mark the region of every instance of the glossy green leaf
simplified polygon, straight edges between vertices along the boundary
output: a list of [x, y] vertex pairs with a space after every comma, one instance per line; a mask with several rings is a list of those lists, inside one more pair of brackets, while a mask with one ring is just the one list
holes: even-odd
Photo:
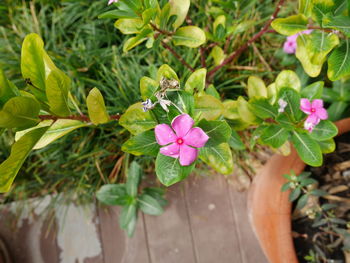
[[176, 15], [176, 19], [174, 23], [173, 24], [173, 28], [175, 29], [182, 25], [185, 20], [186, 17], [189, 10], [190, 4], [190, 0], [171, 0], [169, 1], [170, 7], [170, 16], [175, 15]]
[[348, 16], [343, 15], [337, 16], [333, 16], [329, 14], [327, 16], [323, 17], [322, 23], [324, 27], [330, 28], [341, 31], [343, 33], [348, 37], [350, 37], [350, 17]]
[[300, 32], [307, 29], [307, 24], [308, 22], [306, 17], [302, 14], [301, 14], [290, 16], [286, 18], [278, 18], [272, 21], [271, 25], [278, 33], [289, 36]]
[[251, 110], [249, 106], [249, 104], [241, 95], [239, 98], [238, 96], [237, 103], [238, 111], [241, 121], [242, 119], [245, 123], [252, 124], [256, 122], [256, 117], [254, 113]]
[[289, 132], [284, 128], [280, 126], [275, 125], [271, 125], [267, 127], [262, 131], [262, 133], [261, 138], [262, 142], [275, 148], [279, 148], [280, 147], [287, 141], [289, 136]]
[[339, 44], [339, 39], [337, 35], [335, 34], [330, 34], [323, 31], [313, 31], [310, 35], [304, 36], [307, 40], [306, 48], [308, 52], [308, 55], [312, 64], [321, 65], [326, 61], [327, 57], [327, 56], [333, 49], [335, 47]]
[[118, 29], [124, 34], [136, 34], [140, 33], [144, 24], [143, 20], [139, 18], [133, 18], [131, 19], [119, 19], [115, 22], [114, 26]]
[[17, 88], [14, 84], [7, 79], [4, 72], [0, 69], [0, 108], [11, 98], [16, 96], [20, 96], [19, 90]]
[[145, 194], [143, 194], [138, 197], [138, 201], [140, 209], [146, 214], [153, 215], [160, 215], [163, 213], [163, 209], [159, 202], [154, 198], [152, 196]]
[[146, 131], [144, 132], [132, 137], [128, 140], [122, 145], [122, 151], [138, 156], [143, 155], [157, 156], [160, 147], [157, 142], [155, 138], [155, 134], [154, 131]]
[[106, 205], [112, 206], [121, 205], [125, 205], [125, 197], [127, 193], [126, 192], [125, 184], [108, 184], [104, 185], [96, 192], [96, 196], [98, 200], [102, 203]]
[[228, 122], [220, 120], [216, 121], [208, 121], [204, 119], [203, 118], [198, 125], [209, 137], [209, 139], [207, 143], [206, 142], [206, 146], [212, 146], [220, 144], [228, 141], [230, 137], [232, 132], [231, 127], [226, 123]]
[[119, 124], [125, 128], [130, 132], [135, 135], [154, 128], [157, 124], [155, 120], [151, 116], [150, 112], [143, 112], [141, 103], [136, 103], [129, 107], [124, 114], [120, 117], [119, 122]]
[[186, 46], [192, 48], [196, 48], [200, 46], [206, 42], [206, 37], [204, 31], [198, 27], [194, 26], [186, 26], [179, 28], [172, 37], [173, 42], [175, 46]]
[[301, 87], [301, 83], [299, 78], [295, 72], [291, 70], [284, 70], [280, 72], [276, 78], [275, 83], [277, 91], [279, 91], [284, 88], [290, 88], [295, 90], [298, 92], [299, 92]]
[[42, 128], [31, 131], [25, 135], [19, 140], [12, 145], [11, 152], [10, 156], [2, 163], [0, 165], [1, 176], [0, 179], [0, 192], [8, 192], [18, 172], [31, 151], [43, 134], [48, 130], [47, 126]]
[[322, 121], [317, 125], [316, 126], [310, 134], [310, 137], [314, 139], [314, 140], [321, 141], [332, 139], [334, 137], [338, 134], [338, 130], [336, 126], [330, 121], [329, 120], [326, 120]]
[[218, 46], [214, 46], [211, 51], [210, 54], [210, 55], [214, 60], [214, 65], [219, 65], [224, 61], [225, 57], [226, 57], [224, 52], [222, 48]]
[[207, 71], [205, 68], [201, 68], [192, 73], [185, 83], [185, 91], [190, 92], [188, 93], [192, 94], [195, 92], [201, 92], [205, 89], [206, 77]]
[[238, 134], [235, 130], [232, 130], [231, 136], [230, 137], [228, 143], [230, 146], [231, 147], [236, 150], [245, 150], [246, 148], [245, 144], [243, 142]]
[[195, 166], [195, 161], [192, 165], [188, 166], [181, 166], [178, 159], [166, 156], [160, 153], [159, 153], [156, 160], [155, 167], [157, 176], [159, 180], [163, 185], [168, 186], [172, 185], [184, 179], [191, 173]]
[[348, 105], [346, 102], [342, 101], [338, 101], [333, 103], [332, 103], [328, 109], [327, 108], [329, 119], [329, 120], [334, 121], [341, 119], [342, 116], [348, 106]]
[[330, 139], [328, 140], [322, 141], [318, 141], [318, 143], [320, 146], [322, 153], [325, 154], [331, 153], [336, 149], [336, 145], [334, 139]]
[[97, 125], [105, 123], [109, 121], [110, 119], [109, 115], [107, 112], [105, 105], [104, 99], [101, 93], [97, 88], [93, 88], [89, 93], [88, 97], [87, 98], [87, 107], [88, 109], [89, 117], [93, 124]]
[[141, 179], [142, 173], [141, 166], [135, 161], [133, 161], [130, 165], [128, 169], [126, 185], [126, 191], [129, 196], [135, 197], [137, 196], [138, 188]]
[[300, 157], [305, 163], [311, 166], [318, 166], [322, 165], [323, 161], [323, 158], [320, 146], [319, 145], [316, 141], [311, 138], [309, 134], [303, 133], [299, 133], [295, 131], [294, 130], [292, 137], [292, 142]]
[[144, 101], [153, 96], [157, 90], [159, 86], [159, 85], [156, 81], [148, 77], [142, 77], [140, 80], [140, 90], [141, 96]]
[[346, 39], [342, 44], [342, 45], [334, 50], [331, 54], [328, 60], [328, 70], [327, 74], [330, 80], [334, 81], [339, 79], [350, 75], [350, 44], [348, 39]]
[[157, 83], [159, 83], [163, 77], [164, 78], [171, 80], [172, 79], [179, 81], [179, 79], [176, 73], [169, 65], [165, 64], [164, 64], [158, 69], [157, 74]]
[[264, 119], [271, 118], [275, 119], [277, 116], [278, 112], [276, 108], [269, 103], [267, 99], [255, 99], [249, 102], [249, 106], [251, 110], [254, 114], [260, 118]]
[[51, 143], [73, 131], [79, 128], [88, 126], [88, 124], [77, 120], [61, 119], [56, 120], [53, 124], [51, 120], [42, 121], [36, 126], [29, 129], [17, 132], [15, 138], [17, 142], [22, 136], [23, 136], [32, 130], [44, 127], [48, 127], [48, 130], [46, 132], [40, 139], [33, 148], [34, 150], [36, 149], [40, 149], [45, 147]]
[[200, 149], [199, 158], [205, 163], [211, 167], [218, 172], [225, 175], [231, 174], [233, 171], [233, 162], [232, 153], [230, 147], [228, 143], [223, 143], [218, 145], [212, 146], [206, 146]]
[[57, 69], [53, 69], [48, 76], [45, 82], [46, 90], [46, 94], [50, 110], [54, 115], [60, 116], [64, 117], [70, 115], [71, 112], [68, 105], [68, 96], [71, 83], [70, 79], [61, 71]]
[[302, 113], [300, 109], [300, 96], [294, 89], [288, 88], [284, 88], [280, 90], [279, 94], [279, 98], [283, 99], [287, 104], [285, 111], [292, 119], [292, 120], [297, 121], [301, 119]]
[[201, 117], [208, 120], [214, 120], [218, 118], [222, 114], [223, 110], [223, 106], [220, 100], [217, 99], [210, 95], [205, 95], [201, 96], [196, 96], [195, 99], [195, 110], [196, 114], [201, 113]]
[[224, 110], [223, 112], [223, 116], [228, 119], [240, 119], [240, 116], [238, 110], [238, 102], [233, 100], [225, 100], [223, 103]]
[[123, 52], [125, 53], [129, 51], [143, 42], [146, 41], [148, 36], [153, 32], [152, 29], [148, 28], [144, 28], [139, 34], [134, 37], [129, 38], [124, 44], [123, 47]]
[[321, 99], [323, 92], [324, 82], [322, 81], [318, 81], [309, 85], [301, 90], [301, 97], [304, 98], [308, 98], [309, 100], [320, 99]]
[[35, 99], [27, 97], [14, 97], [7, 101], [0, 112], [0, 128], [27, 128], [36, 125], [39, 121], [38, 116], [40, 109], [40, 105]]
[[253, 98], [267, 98], [267, 89], [264, 82], [261, 78], [254, 76], [250, 76], [248, 79], [247, 90], [248, 96], [250, 99]]
[[306, 16], [306, 17], [310, 17], [311, 16], [312, 6], [312, 0], [299, 0], [299, 13], [300, 13]]
[[[133, 225], [133, 221], [136, 220], [137, 216], [137, 205], [134, 203], [131, 204], [126, 206], [125, 206], [122, 208], [119, 220], [120, 226], [123, 229], [127, 230], [131, 226], [128, 224], [132, 223]], [[133, 232], [132, 230], [131, 232]]]

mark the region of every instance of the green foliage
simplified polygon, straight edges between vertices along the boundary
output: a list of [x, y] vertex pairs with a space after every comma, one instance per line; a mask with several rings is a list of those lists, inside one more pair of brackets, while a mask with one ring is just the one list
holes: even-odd
[[100, 91], [96, 88], [95, 88], [90, 91], [88, 96], [87, 99], [87, 106], [90, 119], [92, 123], [96, 125], [105, 123], [109, 121], [110, 119], [109, 114], [108, 114], [106, 109], [104, 100], [102, 95]]
[[204, 162], [213, 168], [218, 172], [225, 175], [228, 175], [232, 173], [234, 164], [233, 163], [232, 153], [231, 151], [228, 143], [222, 143], [217, 145], [211, 146], [207, 146], [203, 147], [200, 151], [199, 158]]
[[286, 18], [279, 18], [274, 20], [271, 25], [278, 33], [289, 36], [300, 32], [307, 29], [307, 19], [303, 14], [300, 14], [296, 15], [290, 16]]
[[143, 155], [157, 156], [159, 150], [159, 146], [157, 142], [156, 141], [154, 131], [148, 131], [141, 133], [131, 138], [123, 144], [122, 149], [122, 151], [138, 156]]
[[200, 46], [205, 43], [206, 39], [204, 31], [197, 27], [193, 26], [185, 26], [187, 27], [182, 27], [177, 30], [173, 36], [173, 41], [174, 45], [179, 46], [186, 46], [192, 48], [196, 48]]

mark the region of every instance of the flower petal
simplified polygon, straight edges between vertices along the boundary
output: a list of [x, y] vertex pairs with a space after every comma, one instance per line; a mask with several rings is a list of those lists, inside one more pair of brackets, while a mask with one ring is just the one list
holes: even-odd
[[178, 158], [179, 156], [180, 150], [180, 146], [178, 144], [174, 143], [167, 146], [160, 148], [160, 153], [167, 156], [175, 158]]
[[188, 133], [194, 124], [194, 120], [187, 114], [181, 114], [173, 119], [172, 124], [171, 124], [173, 129], [174, 129], [177, 136], [182, 138], [183, 137]]
[[160, 124], [155, 127], [155, 136], [157, 141], [159, 145], [166, 145], [170, 143], [172, 143], [176, 141], [177, 137], [170, 126], [166, 124]]
[[319, 99], [316, 99], [312, 101], [312, 108], [318, 109], [323, 108], [323, 100]]
[[204, 147], [209, 138], [209, 137], [201, 128], [195, 127], [197, 128], [192, 128], [183, 139], [184, 139], [184, 143], [187, 145], [199, 148]]
[[185, 144], [184, 144], [180, 146], [180, 158], [179, 160], [181, 165], [184, 166], [188, 166], [192, 164], [197, 158], [198, 154], [198, 150], [189, 146], [188, 146]]
[[312, 109], [311, 103], [308, 99], [304, 98], [302, 98], [300, 102], [300, 108], [303, 112], [307, 114], [311, 114], [311, 107]]
[[295, 41], [290, 41], [288, 40], [284, 43], [283, 48], [284, 52], [288, 54], [294, 54], [296, 50], [296, 47], [297, 45]]
[[317, 125], [320, 121], [320, 119], [316, 114], [312, 113], [314, 114], [310, 114], [306, 120], [306, 122], [310, 123], [314, 125]]
[[328, 119], [328, 115], [327, 111], [323, 108], [318, 109], [316, 110], [316, 114], [318, 117], [319, 118], [322, 120], [324, 120]]

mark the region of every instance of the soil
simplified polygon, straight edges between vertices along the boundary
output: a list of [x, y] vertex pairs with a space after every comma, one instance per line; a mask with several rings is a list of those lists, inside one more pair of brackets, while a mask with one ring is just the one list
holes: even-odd
[[[328, 203], [338, 205], [334, 210], [336, 217], [350, 222], [350, 132], [340, 136], [335, 139], [337, 145], [336, 150], [332, 153], [325, 155], [324, 164], [320, 167], [307, 167], [306, 170], [312, 173], [311, 177], [315, 179], [319, 182], [318, 188], [327, 191], [330, 195], [320, 198], [315, 197], [308, 201], [308, 205], [312, 206], [312, 203], [322, 205]], [[309, 255], [311, 250], [324, 258], [315, 262], [334, 263], [346, 263], [343, 247], [342, 240], [336, 233], [326, 233], [325, 226], [313, 227], [314, 221], [306, 216], [305, 209], [300, 211], [294, 211], [292, 224], [294, 240], [299, 262], [311, 262], [304, 259], [305, 256]], [[346, 225], [341, 227], [346, 229]]]

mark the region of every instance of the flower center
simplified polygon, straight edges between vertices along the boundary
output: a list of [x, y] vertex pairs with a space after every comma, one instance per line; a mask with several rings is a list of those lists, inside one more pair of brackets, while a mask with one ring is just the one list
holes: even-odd
[[313, 113], [317, 111], [316, 110], [315, 108], [311, 108], [311, 112]]
[[182, 138], [178, 138], [176, 141], [178, 145], [179, 144], [180, 145], [184, 143], [182, 142], [184, 142]]

